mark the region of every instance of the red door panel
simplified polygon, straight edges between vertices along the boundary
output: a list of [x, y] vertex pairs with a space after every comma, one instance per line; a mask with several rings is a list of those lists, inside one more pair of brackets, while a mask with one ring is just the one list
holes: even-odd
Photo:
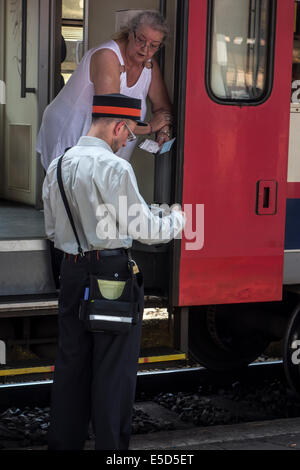
[[183, 204], [204, 204], [204, 243], [202, 248], [194, 250], [187, 249], [187, 239], [182, 239], [179, 280], [179, 306], [280, 300], [282, 293], [286, 187], [288, 148], [290, 92], [294, 10], [294, 2], [290, 0], [277, 1], [276, 34], [273, 89], [270, 96], [263, 104], [251, 106], [236, 106], [215, 103], [208, 95], [205, 84], [205, 69], [207, 33], [207, 1], [189, 0], [189, 22], [184, 161], [183, 176]]

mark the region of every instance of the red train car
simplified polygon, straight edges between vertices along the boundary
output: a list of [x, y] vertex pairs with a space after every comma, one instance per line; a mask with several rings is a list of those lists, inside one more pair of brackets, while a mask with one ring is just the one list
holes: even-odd
[[[292, 386], [300, 391], [300, 318], [299, 314], [300, 258], [299, 224], [300, 206], [300, 161], [298, 157], [300, 61], [300, 3], [293, 0], [147, 0], [142, 8], [159, 9], [167, 18], [171, 26], [171, 35], [159, 59], [174, 106], [175, 121], [173, 130], [176, 141], [171, 152], [163, 157], [146, 157], [137, 152], [132, 161], [143, 196], [149, 204], [180, 202], [188, 217], [183, 239], [167, 245], [150, 247], [135, 242], [133, 256], [144, 271], [146, 295], [162, 297], [174, 319], [176, 346], [211, 369], [228, 370], [240, 368], [252, 361], [274, 340], [282, 340], [286, 372]], [[0, 194], [0, 216], [4, 222], [0, 229], [0, 270], [1, 341], [28, 342], [28, 325], [22, 329], [18, 322], [26, 317], [34, 330], [48, 329], [54, 317], [38, 317], [28, 305], [34, 301], [43, 301], [45, 310], [58, 295], [51, 275], [50, 254], [42, 226], [41, 189], [44, 173], [35, 151], [36, 135], [45, 107], [55, 96], [76, 67], [80, 53], [105, 40], [126, 17], [141, 9], [139, 0], [122, 1], [122, 11], [117, 0], [113, 0], [107, 5], [95, 0], [87, 0], [75, 3], [67, 0], [57, 1], [22, 0], [0, 4], [0, 85], [6, 84], [6, 105], [0, 95], [2, 188]], [[66, 60], [62, 62], [61, 34], [67, 46]], [[20, 314], [21, 308], [31, 314]], [[23, 216], [24, 224], [17, 223]]]
[[[182, 159], [180, 187], [183, 205], [191, 205], [195, 213], [197, 205], [203, 204], [204, 220], [204, 233], [199, 235], [201, 242], [199, 249], [183, 240], [181, 247], [177, 282], [176, 305], [189, 307], [189, 346], [199, 361], [212, 368], [220, 370], [243, 366], [258, 355], [271, 340], [284, 337], [291, 312], [282, 301], [283, 296], [287, 193], [289, 184], [287, 179], [290, 133], [290, 113], [293, 43], [299, 5], [292, 1], [229, 2], [216, 0], [207, 2], [190, 1], [188, 7], [187, 58], [184, 132], [184, 147]], [[299, 363], [289, 357], [298, 348], [299, 322], [294, 314], [293, 326], [289, 325], [289, 335], [285, 345], [285, 362], [289, 378], [299, 376]]]
[[[183, 205], [191, 204], [195, 213], [196, 206], [203, 203], [204, 219], [204, 232], [200, 237], [203, 242], [199, 249], [190, 248], [184, 239], [181, 245], [175, 304], [189, 307], [189, 347], [197, 358], [208, 367], [220, 370], [240, 367], [254, 359], [272, 339], [286, 337], [285, 350], [285, 362], [289, 378], [299, 376], [299, 364], [290, 359], [298, 344], [297, 313], [290, 320], [291, 310], [283, 301], [283, 284], [297, 284], [297, 274], [294, 281], [284, 280], [284, 261], [287, 226], [286, 214], [288, 183], [287, 179], [289, 158], [291, 95], [293, 44], [293, 34], [297, 33], [298, 6], [295, 2], [249, 1], [191, 1], [186, 4], [186, 20], [188, 27], [186, 34], [187, 55], [184, 132], [181, 137], [184, 142], [179, 184]], [[290, 268], [289, 260], [285, 260], [285, 279]], [[294, 225], [295, 218], [288, 222]], [[286, 330], [289, 321], [288, 336]]]

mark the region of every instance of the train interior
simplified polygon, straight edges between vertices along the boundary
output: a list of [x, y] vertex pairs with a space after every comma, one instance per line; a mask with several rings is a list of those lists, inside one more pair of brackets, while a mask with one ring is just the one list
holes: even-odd
[[[0, 4], [1, 39], [0, 70], [1, 83], [6, 83], [0, 108], [0, 156], [0, 247], [1, 265], [7, 266], [7, 271], [0, 280], [1, 296], [28, 295], [56, 295], [55, 261], [45, 236], [43, 210], [41, 195], [44, 172], [39, 156], [36, 152], [36, 138], [44, 109], [69, 79], [85, 51], [109, 39], [130, 17], [140, 11], [141, 5], [138, 0], [113, 0], [101, 8], [96, 0], [65, 0], [54, 2], [40, 2], [33, 0], [15, 2], [10, 0]], [[171, 179], [172, 151], [159, 158], [136, 147], [131, 161], [136, 175], [141, 193], [148, 204], [171, 203]], [[146, 286], [153, 294], [168, 295], [167, 271], [169, 264], [169, 245], [150, 247], [136, 243], [134, 247], [135, 259], [144, 266]], [[171, 100], [173, 99], [175, 53], [176, 1], [166, 2], [148, 0], [143, 2], [143, 9], [159, 10], [167, 17], [170, 27], [170, 34], [159, 60]], [[152, 258], [148, 256], [149, 251], [153, 253]], [[31, 276], [23, 274], [31, 271]]]

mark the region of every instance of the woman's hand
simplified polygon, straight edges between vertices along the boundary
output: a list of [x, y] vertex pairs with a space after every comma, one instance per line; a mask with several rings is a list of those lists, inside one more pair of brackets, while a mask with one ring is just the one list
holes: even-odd
[[170, 140], [171, 136], [171, 130], [169, 126], [166, 126], [160, 130], [157, 134], [156, 140], [159, 145], [161, 146], [166, 142]]
[[150, 122], [152, 128], [152, 132], [156, 132], [160, 131], [164, 128], [169, 126], [172, 122], [172, 116], [169, 112], [165, 111], [161, 111], [155, 113]]

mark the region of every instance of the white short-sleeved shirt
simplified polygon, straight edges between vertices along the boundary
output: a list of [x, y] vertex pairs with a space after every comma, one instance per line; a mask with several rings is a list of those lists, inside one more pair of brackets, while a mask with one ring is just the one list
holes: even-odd
[[[46, 171], [52, 160], [63, 154], [66, 148], [73, 147], [81, 136], [85, 136], [90, 129], [92, 116], [92, 105], [94, 93], [94, 85], [90, 78], [90, 63], [92, 55], [97, 51], [101, 49], [112, 49], [118, 58], [121, 66], [124, 66], [124, 61], [118, 44], [115, 41], [111, 40], [90, 50], [85, 54], [77, 68], [72, 75], [67, 83], [53, 101], [49, 104], [45, 110], [37, 139], [37, 152], [41, 154], [41, 161]], [[141, 99], [142, 103], [141, 110], [141, 120], [145, 119], [147, 109], [146, 100], [151, 82], [152, 76], [152, 69], [144, 67], [143, 71], [135, 85], [131, 87], [127, 87], [127, 76], [126, 72], [121, 73], [120, 78], [120, 93], [134, 98]], [[136, 142], [131, 142], [124, 148], [120, 149], [117, 155], [129, 161]]]

